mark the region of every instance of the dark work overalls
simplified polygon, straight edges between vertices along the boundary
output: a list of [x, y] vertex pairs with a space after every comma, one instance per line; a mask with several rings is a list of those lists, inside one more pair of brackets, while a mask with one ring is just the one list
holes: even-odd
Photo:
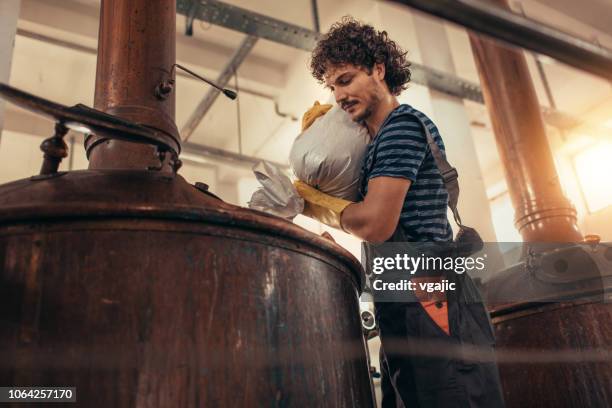
[[[504, 406], [501, 386], [497, 366], [493, 357], [495, 342], [492, 326], [479, 292], [469, 276], [450, 271], [441, 276], [456, 284], [456, 291], [447, 291], [449, 335], [435, 323], [418, 300], [397, 302], [374, 302], [381, 341], [382, 408], [400, 407], [413, 408], [445, 407], [472, 408], [495, 408]], [[415, 116], [421, 123], [428, 143], [428, 147], [441, 174], [449, 194], [449, 206], [452, 210], [458, 225], [464, 229], [457, 208], [459, 189], [456, 170], [447, 162], [422, 118]], [[405, 242], [407, 252], [414, 251], [399, 224], [393, 235], [387, 242]], [[473, 351], [476, 346], [482, 356], [488, 354], [489, 360], [477, 361], [462, 358], [462, 352]], [[362, 249], [368, 263], [375, 251], [375, 246], [364, 241]]]
[[[460, 359], [462, 345], [477, 346], [479, 350], [493, 352], [495, 345], [493, 329], [477, 288], [467, 274], [459, 275], [452, 272], [446, 278], [457, 283], [457, 290], [447, 292], [450, 335], [441, 329], [431, 318], [419, 302], [375, 302], [375, 308], [381, 342], [382, 408], [401, 407], [411, 408], [448, 407], [470, 407], [495, 408], [504, 406], [498, 370], [495, 362], [473, 362]], [[419, 343], [433, 342], [441, 352], [439, 356], [426, 355], [420, 354], [428, 348], [425, 343], [420, 350]], [[389, 242], [408, 242], [399, 225]], [[371, 244], [364, 242], [363, 249], [367, 257], [370, 252]], [[442, 354], [453, 350], [458, 353], [454, 357]]]

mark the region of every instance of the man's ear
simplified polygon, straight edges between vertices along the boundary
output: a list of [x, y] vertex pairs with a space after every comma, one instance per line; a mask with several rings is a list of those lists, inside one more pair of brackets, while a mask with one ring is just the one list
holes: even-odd
[[373, 74], [375, 74], [376, 78], [381, 81], [384, 80], [386, 71], [385, 70], [385, 65], [382, 63], [376, 63], [373, 68]]

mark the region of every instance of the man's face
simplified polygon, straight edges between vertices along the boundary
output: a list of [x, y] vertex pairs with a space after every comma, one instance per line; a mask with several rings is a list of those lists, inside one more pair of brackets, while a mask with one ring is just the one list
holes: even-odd
[[[376, 66], [370, 74], [366, 69], [349, 64], [341, 64], [343, 65], [330, 66], [327, 70], [324, 76], [326, 86], [334, 93], [335, 99], [339, 106], [348, 113], [352, 117], [353, 121], [360, 122], [366, 120], [376, 109], [384, 91], [381, 86], [381, 76], [379, 71]], [[382, 77], [384, 80], [384, 72]]]

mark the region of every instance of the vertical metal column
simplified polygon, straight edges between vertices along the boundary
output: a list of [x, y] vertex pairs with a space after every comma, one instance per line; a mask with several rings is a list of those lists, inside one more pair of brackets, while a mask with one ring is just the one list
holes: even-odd
[[[536, 95], [525, 58], [521, 51], [501, 46], [470, 31], [470, 40], [480, 78], [484, 99], [489, 111], [512, 202], [516, 212], [515, 223], [524, 240], [528, 242], [582, 242], [582, 236], [576, 224], [576, 212], [573, 206], [563, 194], [547, 138]], [[489, 0], [505, 8], [509, 8], [506, 0]]]
[[[166, 133], [179, 140], [177, 128], [175, 124], [175, 94], [173, 89], [161, 97], [155, 94], [157, 86], [171, 75], [171, 69], [175, 61], [176, 23], [176, 2], [165, 0], [103, 0], [101, 6], [94, 108]], [[89, 151], [90, 169], [109, 168], [122, 168], [145, 169], [159, 164], [154, 147], [120, 141], [103, 141], [97, 137], [90, 137], [85, 144]]]
[[317, 0], [311, 0], [311, 6], [313, 21], [313, 28], [315, 32], [319, 33], [320, 31], [320, 22], [318, 9]]

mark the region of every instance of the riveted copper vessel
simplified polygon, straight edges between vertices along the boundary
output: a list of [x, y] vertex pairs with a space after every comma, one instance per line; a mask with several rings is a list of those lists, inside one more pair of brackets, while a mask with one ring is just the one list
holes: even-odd
[[[499, 348], [518, 349], [554, 356], [545, 362], [528, 361], [500, 364], [500, 371], [507, 407], [556, 407], [612, 406], [612, 361], [601, 357], [610, 351], [612, 340], [612, 247], [597, 243], [587, 249], [577, 225], [575, 208], [564, 195], [558, 178], [536, 95], [525, 58], [521, 51], [502, 46], [471, 32], [470, 39], [481, 81], [485, 101], [489, 110], [499, 151], [515, 213], [515, 224], [525, 241], [524, 260], [493, 277], [485, 287], [487, 293]], [[509, 8], [507, 0], [488, 0], [503, 8]], [[531, 255], [528, 247], [540, 248]]]
[[2, 351], [0, 380], [3, 384], [77, 386], [78, 400], [89, 406], [145, 407], [154, 406], [299, 406], [306, 401], [317, 406], [372, 406], [372, 396], [358, 306], [359, 266], [353, 257], [336, 246], [286, 221], [229, 205], [186, 183], [182, 177], [147, 171], [121, 170], [74, 171], [53, 178], [22, 180], [0, 186], [0, 259], [2, 263], [0, 344]]

